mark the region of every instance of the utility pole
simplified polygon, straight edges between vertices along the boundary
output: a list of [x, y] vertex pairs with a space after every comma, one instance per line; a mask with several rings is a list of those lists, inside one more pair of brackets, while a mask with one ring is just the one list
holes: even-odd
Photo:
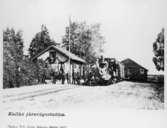
[[[71, 52], [70, 47], [70, 43], [71, 45], [70, 41], [71, 43], [70, 38], [71, 34], [70, 36], [71, 26], [71, 17], [69, 17], [69, 38], [68, 36], [69, 40], [69, 45], [68, 43], [69, 47], [69, 52]], [[71, 64], [70, 59], [71, 59], [69, 54], [69, 79], [71, 84], [72, 80], [71, 82], [72, 78], [72, 74], [71, 69], [71, 65], [70, 62]]]

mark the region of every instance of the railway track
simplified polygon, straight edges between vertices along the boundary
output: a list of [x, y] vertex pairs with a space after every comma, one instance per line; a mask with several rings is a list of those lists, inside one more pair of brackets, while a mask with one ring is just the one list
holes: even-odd
[[77, 88], [79, 87], [73, 85], [69, 86], [70, 85], [66, 86], [61, 85], [63, 86], [58, 86], [56, 85], [55, 87], [45, 88], [41, 89], [41, 88], [26, 92], [17, 93], [11, 94], [5, 94], [5, 92], [2, 96], [2, 102], [5, 103], [13, 101], [23, 100], [29, 98], [33, 98], [39, 96], [47, 95], [49, 94], [56, 93], [67, 90]]

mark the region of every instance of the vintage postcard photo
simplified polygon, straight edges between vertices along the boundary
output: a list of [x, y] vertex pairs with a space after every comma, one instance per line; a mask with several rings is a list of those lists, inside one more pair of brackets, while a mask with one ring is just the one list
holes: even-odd
[[0, 0], [0, 28], [2, 40], [1, 41], [1, 84], [0, 88], [2, 112], [0, 119], [2, 128], [78, 128], [97, 127], [104, 128], [109, 127], [134, 128], [165, 128], [165, 91], [165, 73], [167, 60], [165, 56], [166, 54], [167, 16], [166, 0]]
[[15, 0], [11, 1], [7, 0], [1, 0], [1, 25], [3, 29], [3, 84], [1, 87], [2, 100], [5, 110], [15, 109], [20, 110], [46, 109], [53, 110], [61, 108], [67, 109], [88, 108], [132, 109], [139, 110], [164, 110], [164, 55], [165, 37], [167, 18], [165, 14], [165, 1], [136, 0], [114, 1], [113, 2], [98, 0], [85, 1], [81, 0], [68, 1], [64, 0], [60, 1], [54, 0]]

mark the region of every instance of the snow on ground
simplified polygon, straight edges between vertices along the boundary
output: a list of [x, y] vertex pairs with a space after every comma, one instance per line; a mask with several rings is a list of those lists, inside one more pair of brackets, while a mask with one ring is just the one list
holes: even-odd
[[164, 103], [162, 103], [158, 97], [158, 96], [153, 84], [147, 83], [139, 83], [123, 81], [119, 83], [108, 86], [96, 86], [92, 87], [88, 86], [70, 85], [43, 85], [26, 87], [14, 89], [11, 89], [3, 90], [3, 100], [5, 109], [18, 109], [22, 110], [29, 109], [50, 109], [52, 110], [62, 108], [68, 109], [85, 108], [107, 108], [111, 109], [114, 108], [137, 109], [163, 109], [164, 107]]

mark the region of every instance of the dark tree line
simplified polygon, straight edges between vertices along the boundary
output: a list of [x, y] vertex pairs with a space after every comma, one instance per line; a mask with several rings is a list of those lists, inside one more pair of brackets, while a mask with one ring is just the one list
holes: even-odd
[[33, 68], [34, 68], [33, 64], [31, 62], [28, 57], [23, 54], [23, 50], [24, 44], [22, 37], [22, 32], [20, 31], [16, 32], [14, 29], [10, 29], [8, 28], [4, 31], [3, 32], [3, 87], [6, 88], [18, 87], [21, 85], [29, 85], [33, 83], [35, 77]]
[[22, 32], [20, 31], [17, 32], [13, 29], [11, 29], [7, 28], [7, 29], [3, 31], [3, 88], [10, 88], [36, 84], [40, 82], [41, 82], [41, 75], [43, 75], [44, 67], [43, 61], [41, 60], [37, 60], [35, 63], [31, 61], [30, 55], [24, 55], [23, 50], [24, 46], [24, 42], [22, 38]]

